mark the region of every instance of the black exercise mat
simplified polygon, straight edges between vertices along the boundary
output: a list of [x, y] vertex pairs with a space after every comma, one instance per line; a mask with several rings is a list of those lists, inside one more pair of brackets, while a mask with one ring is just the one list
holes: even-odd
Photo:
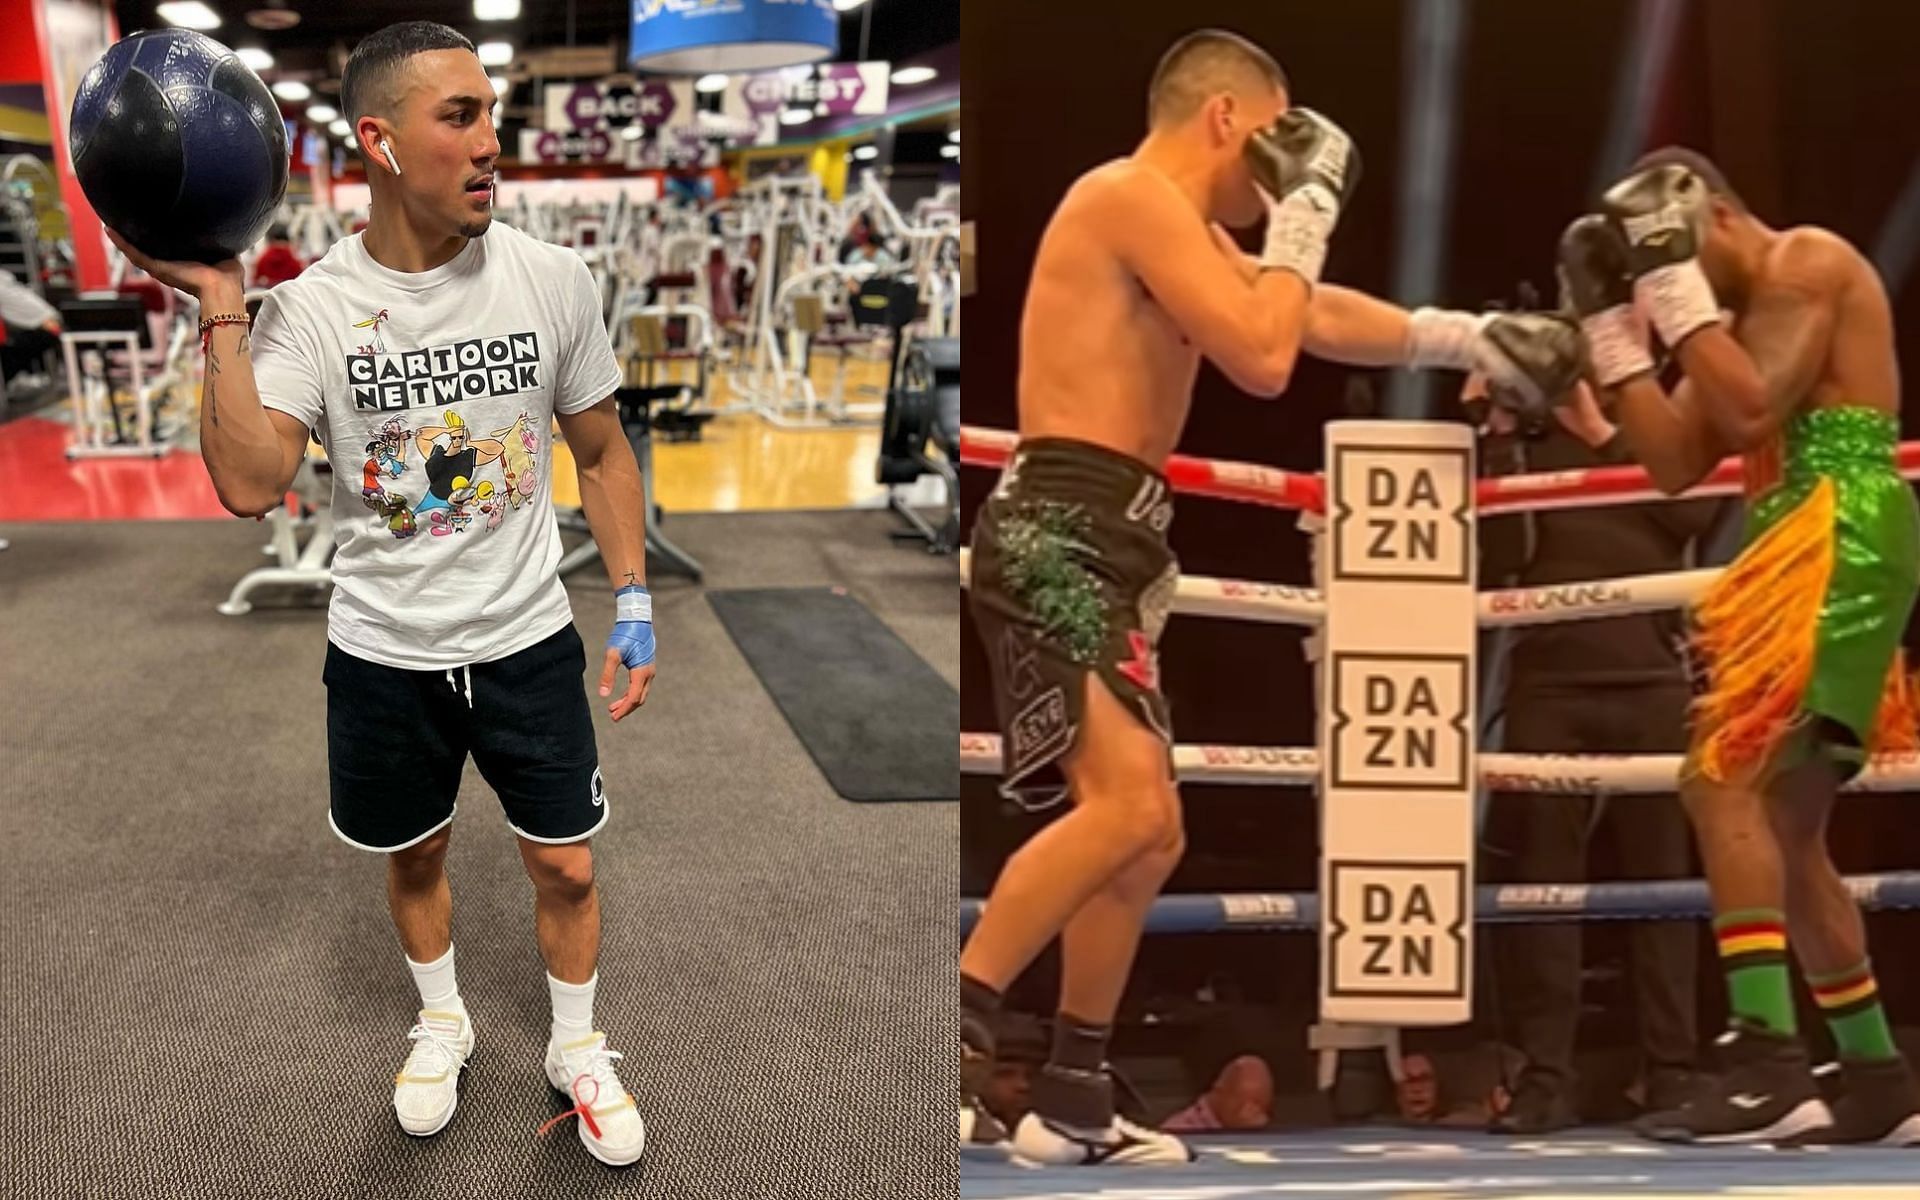
[[856, 599], [834, 588], [712, 590], [707, 595], [719, 619], [836, 793], [853, 801], [958, 800], [959, 697], [957, 690]]

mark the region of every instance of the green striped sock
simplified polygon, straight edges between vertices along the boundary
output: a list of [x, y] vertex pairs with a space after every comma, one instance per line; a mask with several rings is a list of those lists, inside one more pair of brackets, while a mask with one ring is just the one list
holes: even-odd
[[1787, 964], [1787, 942], [1783, 913], [1770, 909], [1752, 909], [1729, 912], [1716, 917], [1713, 923], [1720, 957], [1727, 980], [1730, 1010], [1735, 1017], [1778, 1033], [1794, 1034], [1797, 1028]]
[[1823, 976], [1807, 975], [1807, 982], [1835, 1038], [1840, 1055], [1844, 1058], [1860, 1060], [1884, 1060], [1897, 1057], [1898, 1053], [1879, 995], [1869, 961], [1865, 960], [1845, 971]]

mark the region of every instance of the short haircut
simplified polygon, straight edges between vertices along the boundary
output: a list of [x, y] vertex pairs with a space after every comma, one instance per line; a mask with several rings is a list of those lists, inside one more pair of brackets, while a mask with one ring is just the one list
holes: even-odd
[[1235, 33], [1208, 28], [1183, 36], [1166, 51], [1156, 68], [1149, 89], [1148, 125], [1156, 127], [1189, 119], [1211, 95], [1264, 84], [1285, 91], [1288, 86], [1284, 72], [1265, 50]]
[[450, 27], [431, 21], [408, 21], [388, 25], [358, 42], [351, 55], [342, 75], [342, 106], [350, 124], [367, 115], [391, 116], [402, 93], [404, 65], [414, 54], [447, 49], [475, 50], [470, 40]]
[[1648, 152], [1635, 161], [1628, 174], [1633, 175], [1662, 166], [1677, 165], [1698, 176], [1705, 184], [1710, 193], [1720, 197], [1738, 211], [1747, 212], [1748, 207], [1744, 200], [1730, 185], [1725, 175], [1715, 163], [1699, 152], [1683, 146], [1667, 145]]

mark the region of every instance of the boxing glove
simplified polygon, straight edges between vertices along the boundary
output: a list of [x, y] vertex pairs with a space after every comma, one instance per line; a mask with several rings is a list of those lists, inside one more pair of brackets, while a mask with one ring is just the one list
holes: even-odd
[[1608, 389], [1635, 376], [1652, 372], [1655, 366], [1641, 323], [1634, 309], [1634, 285], [1627, 272], [1628, 246], [1618, 229], [1604, 217], [1592, 213], [1574, 220], [1562, 235], [1558, 250], [1558, 266], [1563, 304], [1576, 315], [1585, 338], [1595, 383]]
[[1317, 283], [1326, 252], [1326, 246], [1343, 205], [1359, 181], [1360, 159], [1348, 135], [1332, 122], [1309, 109], [1294, 108], [1269, 127], [1254, 131], [1243, 150], [1250, 172], [1268, 201], [1268, 228], [1261, 260], [1263, 268], [1295, 271], [1310, 284]]
[[1561, 314], [1542, 312], [1493, 312], [1480, 314], [1422, 307], [1409, 316], [1407, 365], [1414, 368], [1440, 367], [1481, 373], [1488, 381], [1490, 402], [1535, 420], [1568, 396], [1582, 369], [1579, 331], [1575, 323]]
[[1646, 169], [1616, 184], [1603, 195], [1602, 210], [1619, 231], [1625, 244], [1625, 271], [1634, 282], [1635, 301], [1649, 314], [1663, 342], [1676, 349], [1691, 333], [1720, 322], [1720, 308], [1697, 258], [1706, 235], [1710, 209], [1709, 191], [1704, 180], [1681, 165], [1669, 164]]

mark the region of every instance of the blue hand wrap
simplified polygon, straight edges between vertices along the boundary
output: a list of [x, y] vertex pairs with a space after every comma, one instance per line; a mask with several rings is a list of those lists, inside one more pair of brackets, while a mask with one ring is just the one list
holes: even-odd
[[618, 651], [624, 665], [630, 670], [652, 664], [655, 656], [655, 635], [652, 620], [651, 596], [646, 588], [638, 585], [627, 585], [616, 590], [616, 622], [609, 637], [608, 646]]

